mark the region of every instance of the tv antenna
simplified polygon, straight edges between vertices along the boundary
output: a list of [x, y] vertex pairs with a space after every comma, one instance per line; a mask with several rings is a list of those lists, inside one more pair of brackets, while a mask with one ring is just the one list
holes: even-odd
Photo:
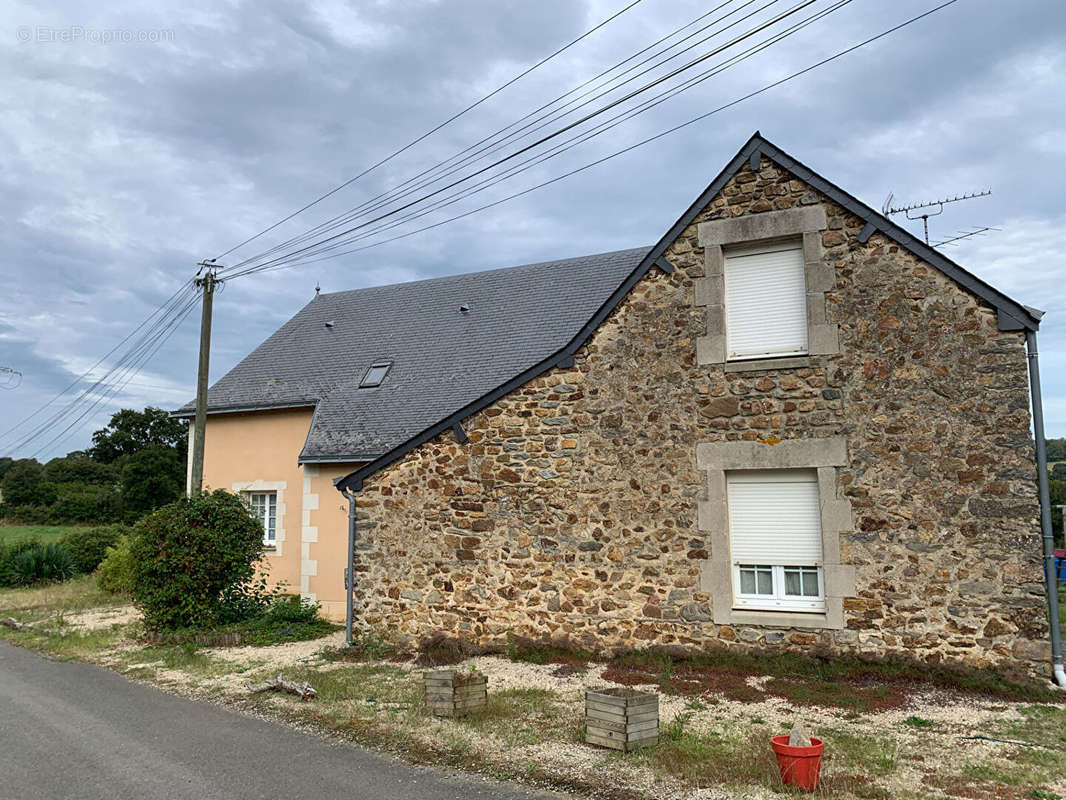
[[24, 375], [19, 371], [10, 367], [0, 365], [0, 389], [12, 390], [18, 387], [21, 383]]
[[957, 235], [933, 244], [929, 246], [936, 248], [948, 245], [956, 245], [960, 241], [975, 236], [979, 236], [983, 235], [989, 231], [999, 231], [1003, 229], [989, 226], [982, 226], [969, 231], [959, 231]]
[[[905, 214], [907, 219], [915, 221], [921, 219], [923, 224], [925, 244], [929, 244], [928, 218], [943, 213], [945, 205], [965, 200], [991, 195], [992, 191], [990, 188], [983, 191], [973, 192], [937, 200], [896, 207], [891, 206], [894, 196], [891, 192], [883, 203], [882, 211], [885, 216], [890, 216], [901, 213]], [[924, 209], [930, 210], [912, 216], [912, 212], [922, 211]], [[984, 232], [992, 228], [985, 228], [980, 231]]]

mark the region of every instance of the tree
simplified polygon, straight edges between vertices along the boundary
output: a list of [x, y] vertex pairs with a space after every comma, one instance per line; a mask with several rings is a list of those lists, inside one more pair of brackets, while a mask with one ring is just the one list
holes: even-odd
[[1055, 461], [1066, 460], [1066, 438], [1059, 438], [1055, 439], [1046, 439], [1047, 455], [1048, 460], [1053, 462]]
[[43, 471], [43, 479], [56, 484], [75, 483], [94, 486], [111, 487], [117, 483], [118, 477], [118, 471], [111, 465], [98, 462], [84, 456], [78, 457], [68, 456], [53, 459], [46, 464]]
[[1052, 480], [1049, 483], [1049, 489], [1052, 518], [1053, 533], [1057, 546], [1063, 546], [1063, 522], [1061, 506], [1066, 505], [1066, 481]]
[[176, 449], [157, 445], [151, 445], [123, 459], [121, 486], [125, 512], [139, 514], [154, 510], [174, 501], [181, 495], [184, 489], [185, 477], [183, 460]]
[[0, 480], [1, 482], [8, 470], [12, 467], [15, 462], [13, 458], [7, 457], [0, 457]]
[[13, 506], [38, 504], [42, 501], [43, 467], [34, 459], [21, 459], [13, 464], [7, 471], [0, 486], [5, 504]]
[[87, 451], [93, 460], [108, 464], [152, 445], [157, 445], [175, 449], [182, 460], [185, 456], [187, 443], [187, 425], [180, 420], [173, 418], [163, 409], [148, 407], [142, 413], [131, 409], [123, 409], [113, 415], [107, 427], [95, 432], [92, 437], [93, 446]]

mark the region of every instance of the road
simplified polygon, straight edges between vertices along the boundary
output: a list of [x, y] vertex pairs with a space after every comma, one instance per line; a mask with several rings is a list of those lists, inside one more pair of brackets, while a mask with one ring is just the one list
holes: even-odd
[[349, 745], [236, 713], [215, 705], [169, 695], [90, 664], [52, 662], [31, 652], [0, 642], [0, 797], [4, 800], [87, 800], [125, 798], [172, 800], [255, 799], [286, 800], [452, 800], [482, 798], [505, 800], [559, 800], [562, 796], [442, 770], [416, 767]]

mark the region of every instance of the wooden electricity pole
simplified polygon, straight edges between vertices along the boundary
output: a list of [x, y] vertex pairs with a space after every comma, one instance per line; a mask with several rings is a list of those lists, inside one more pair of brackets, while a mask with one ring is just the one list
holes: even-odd
[[213, 297], [217, 281], [214, 270], [214, 265], [205, 262], [198, 265], [207, 272], [195, 282], [202, 290], [202, 310], [195, 414], [192, 447], [190, 454], [191, 461], [189, 495], [196, 496], [202, 490], [208, 383]]

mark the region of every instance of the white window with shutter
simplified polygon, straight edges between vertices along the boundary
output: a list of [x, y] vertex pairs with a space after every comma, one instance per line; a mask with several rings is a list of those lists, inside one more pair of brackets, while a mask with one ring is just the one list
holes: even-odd
[[277, 492], [254, 492], [248, 494], [248, 500], [253, 513], [263, 526], [264, 536], [264, 545], [273, 546], [277, 544]]
[[727, 359], [737, 360], [804, 355], [808, 353], [808, 340], [805, 265], [801, 241], [728, 248], [725, 252], [724, 275], [724, 295]]
[[751, 609], [823, 612], [825, 608], [821, 521], [817, 471], [812, 469], [781, 469], [777, 470], [746, 470], [727, 473], [727, 498], [735, 607]]

